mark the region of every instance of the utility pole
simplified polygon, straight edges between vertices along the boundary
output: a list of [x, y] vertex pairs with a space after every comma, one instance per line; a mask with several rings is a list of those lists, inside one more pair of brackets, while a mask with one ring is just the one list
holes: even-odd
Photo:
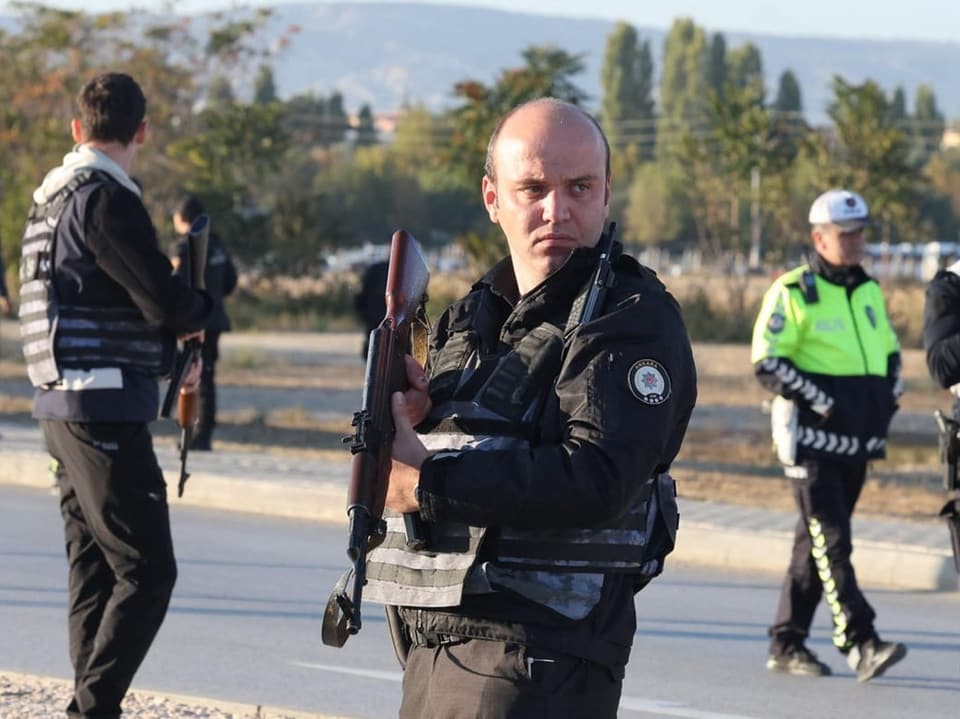
[[760, 190], [761, 176], [759, 167], [755, 166], [751, 169], [751, 244], [748, 261], [748, 267], [751, 269], [759, 269], [761, 261], [761, 227], [760, 204]]

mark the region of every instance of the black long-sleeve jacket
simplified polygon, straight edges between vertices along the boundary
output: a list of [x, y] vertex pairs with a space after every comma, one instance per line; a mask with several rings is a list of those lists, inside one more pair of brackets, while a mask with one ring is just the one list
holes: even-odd
[[924, 346], [928, 369], [931, 375], [942, 387], [947, 388], [960, 383], [960, 275], [950, 270], [942, 270], [935, 275], [926, 289], [924, 311]]

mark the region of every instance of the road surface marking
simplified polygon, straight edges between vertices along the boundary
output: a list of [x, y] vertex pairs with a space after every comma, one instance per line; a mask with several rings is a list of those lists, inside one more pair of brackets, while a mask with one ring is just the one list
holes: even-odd
[[[757, 719], [748, 716], [700, 710], [690, 706], [670, 701], [644, 699], [636, 697], [625, 696], [621, 698], [620, 709], [660, 716], [678, 717], [682, 719]], [[298, 661], [290, 661], [291, 665], [312, 669], [380, 680], [394, 681], [398, 682], [402, 681], [403, 673], [399, 671], [387, 671], [366, 669]]]

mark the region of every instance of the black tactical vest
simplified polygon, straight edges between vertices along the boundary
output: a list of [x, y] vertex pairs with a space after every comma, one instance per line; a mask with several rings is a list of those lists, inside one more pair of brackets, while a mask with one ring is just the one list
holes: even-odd
[[[458, 605], [474, 579], [468, 577], [475, 565], [482, 564], [487, 579], [573, 618], [583, 617], [598, 602], [604, 573], [619, 572], [636, 575], [639, 587], [662, 572], [665, 556], [673, 549], [678, 519], [674, 481], [665, 473], [649, 479], [634, 505], [605, 526], [556, 529], [480, 528], [446, 522], [431, 526], [431, 546], [417, 553], [406, 548], [403, 522], [398, 517], [388, 517], [386, 541], [371, 553], [368, 562], [367, 598], [407, 606], [437, 607]], [[436, 451], [487, 451], [561, 440], [562, 425], [554, 414], [556, 399], [553, 389], [565, 356], [564, 329], [547, 321], [528, 332], [513, 346], [494, 356], [483, 356], [477, 329], [489, 319], [482, 315], [489, 303], [479, 299], [470, 326], [453, 334], [431, 357], [430, 394], [435, 406], [425, 424], [430, 433], [420, 436], [427, 448]]]
[[[133, 303], [117, 307], [86, 306], [81, 303], [63, 304], [58, 297], [56, 278], [56, 263], [67, 259], [84, 282], [96, 282], [103, 277], [80, 237], [71, 242], [64, 241], [69, 224], [82, 228], [87, 199], [93, 190], [112, 179], [100, 172], [89, 172], [77, 176], [46, 203], [32, 206], [24, 233], [20, 268], [21, 300], [19, 319], [28, 376], [34, 387], [43, 387], [61, 379], [63, 370], [120, 367], [149, 376], [163, 376], [169, 372], [175, 347], [175, 339], [172, 334], [146, 321], [141, 312]], [[68, 216], [79, 220], [73, 223], [64, 221]]]

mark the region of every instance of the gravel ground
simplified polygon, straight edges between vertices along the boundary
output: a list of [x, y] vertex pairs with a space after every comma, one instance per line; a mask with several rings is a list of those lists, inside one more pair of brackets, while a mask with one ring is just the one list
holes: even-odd
[[[142, 691], [130, 691], [123, 704], [124, 716], [140, 719], [336, 719], [314, 714], [293, 713], [257, 706], [209, 702], [192, 698], [150, 694]], [[65, 716], [64, 709], [70, 699], [70, 683], [65, 680], [19, 674], [0, 674], [0, 719], [61, 719]]]

